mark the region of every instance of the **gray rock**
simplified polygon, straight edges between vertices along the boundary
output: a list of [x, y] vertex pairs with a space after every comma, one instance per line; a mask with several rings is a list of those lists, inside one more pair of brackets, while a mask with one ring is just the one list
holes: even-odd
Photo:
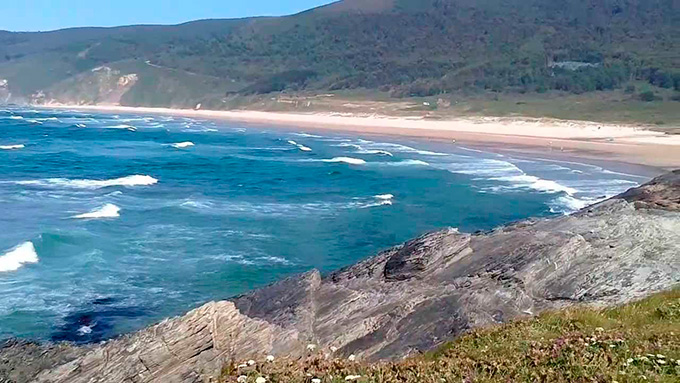
[[680, 172], [676, 171], [617, 197], [564, 217], [524, 221], [480, 235], [462, 234], [450, 229], [428, 234], [352, 266], [322, 277], [316, 270], [227, 301], [209, 303], [185, 315], [99, 345], [82, 348], [65, 345], [14, 344], [0, 350], [0, 379], [19, 382], [204, 382], [217, 375], [224, 364], [239, 362], [252, 358], [262, 361], [267, 354], [297, 357], [305, 354], [307, 344], [314, 344], [324, 351], [336, 346], [339, 357], [353, 354], [368, 360], [400, 358], [430, 350], [471, 328], [497, 323], [575, 304], [618, 305], [680, 283]]

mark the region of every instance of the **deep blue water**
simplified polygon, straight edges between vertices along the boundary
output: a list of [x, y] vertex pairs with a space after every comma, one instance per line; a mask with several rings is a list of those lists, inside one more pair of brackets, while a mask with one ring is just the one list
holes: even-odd
[[597, 166], [542, 159], [514, 158], [458, 146], [385, 138], [346, 136], [330, 133], [320, 135], [184, 118], [110, 115], [61, 111], [14, 109], [0, 112], [0, 339], [14, 336], [38, 339], [96, 341], [145, 326], [162, 318], [180, 314], [206, 301], [222, 299], [314, 267], [327, 272], [347, 265], [420, 234], [451, 225], [466, 233], [485, 230], [526, 217], [563, 214], [605, 196], [611, 196], [645, 180], [641, 177], [613, 172]]

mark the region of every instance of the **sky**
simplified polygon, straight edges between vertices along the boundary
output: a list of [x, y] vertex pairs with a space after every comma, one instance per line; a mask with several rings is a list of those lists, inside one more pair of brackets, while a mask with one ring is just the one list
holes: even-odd
[[138, 24], [176, 24], [199, 19], [214, 18], [233, 18], [253, 16], [270, 16], [290, 14], [332, 2], [333, 0], [161, 0], [0, 0], [0, 30], [19, 31], [46, 31], [71, 27], [94, 26], [114, 26]]

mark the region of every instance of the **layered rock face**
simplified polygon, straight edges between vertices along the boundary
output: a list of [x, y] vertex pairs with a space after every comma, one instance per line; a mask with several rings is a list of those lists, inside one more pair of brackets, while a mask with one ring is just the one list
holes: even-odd
[[315, 344], [320, 349], [338, 348], [337, 355], [353, 354], [368, 360], [400, 358], [432, 349], [471, 328], [497, 323], [575, 304], [616, 305], [680, 284], [680, 170], [658, 178], [643, 186], [569, 216], [524, 221], [482, 234], [462, 234], [452, 229], [428, 234], [348, 268], [325, 276], [313, 271], [227, 301], [209, 303], [185, 315], [99, 345], [80, 347], [12, 343], [0, 350], [0, 380], [48, 382], [204, 382], [217, 375], [223, 363], [263, 357], [268, 354], [294, 357], [306, 353], [307, 344]]

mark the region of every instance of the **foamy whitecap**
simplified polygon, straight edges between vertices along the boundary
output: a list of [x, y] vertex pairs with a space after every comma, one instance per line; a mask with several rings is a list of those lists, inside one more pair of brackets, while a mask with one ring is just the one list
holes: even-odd
[[349, 157], [335, 157], [337, 158], [322, 160], [323, 162], [334, 163], [343, 163], [355, 165], [363, 165], [367, 162], [361, 159], [360, 159]]
[[542, 179], [534, 176], [524, 174], [524, 175], [490, 178], [493, 180], [513, 183], [513, 186], [520, 187], [528, 187], [542, 192], [555, 193], [564, 192], [570, 195], [576, 194], [579, 190], [560, 184], [555, 181]]
[[286, 141], [290, 144], [297, 147], [300, 150], [306, 152], [311, 152], [312, 150], [312, 149], [308, 147], [298, 143], [296, 141], [290, 140], [288, 141]]
[[22, 244], [12, 249], [2, 256], [0, 256], [0, 272], [16, 271], [24, 265], [38, 263], [39, 259], [33, 243], [29, 241]]
[[125, 124], [120, 124], [122, 125], [117, 125], [109, 126], [106, 128], [115, 129], [119, 129], [131, 131], [137, 131], [137, 128], [133, 126]]
[[581, 198], [583, 199], [576, 198], [570, 195], [562, 196], [557, 198], [549, 204], [551, 213], [558, 213], [567, 215], [580, 210], [586, 207], [591, 205], [602, 201], [607, 198]]
[[134, 175], [115, 179], [103, 180], [77, 179], [73, 180], [69, 179], [57, 178], [40, 180], [24, 181], [18, 181], [13, 183], [20, 185], [46, 187], [60, 187], [86, 189], [96, 189], [115, 186], [133, 187], [134, 186], [149, 186], [158, 183], [158, 180], [148, 175]]
[[107, 204], [103, 206], [90, 212], [74, 216], [73, 218], [80, 219], [91, 219], [112, 218], [116, 218], [120, 216], [120, 211], [121, 209], [117, 206], [113, 204]]
[[9, 119], [16, 120], [22, 120], [25, 118], [21, 116], [10, 116]]
[[83, 336], [91, 334], [93, 330], [92, 329], [90, 326], [82, 325], [77, 331], [77, 332], [79, 336]]
[[375, 195], [374, 198], [381, 200], [390, 200], [394, 198], [394, 195], [392, 194], [384, 194], [380, 195]]
[[16, 150], [25, 148], [25, 145], [21, 144], [17, 144], [19, 145], [0, 145], [0, 150]]
[[178, 142], [180, 143], [176, 143], [169, 145], [172, 146], [174, 148], [180, 149], [187, 148], [195, 146], [196, 145], [192, 142]]
[[375, 155], [381, 155], [386, 156], [393, 157], [393, 154], [391, 152], [383, 150], [361, 150], [356, 153], [362, 154]]

